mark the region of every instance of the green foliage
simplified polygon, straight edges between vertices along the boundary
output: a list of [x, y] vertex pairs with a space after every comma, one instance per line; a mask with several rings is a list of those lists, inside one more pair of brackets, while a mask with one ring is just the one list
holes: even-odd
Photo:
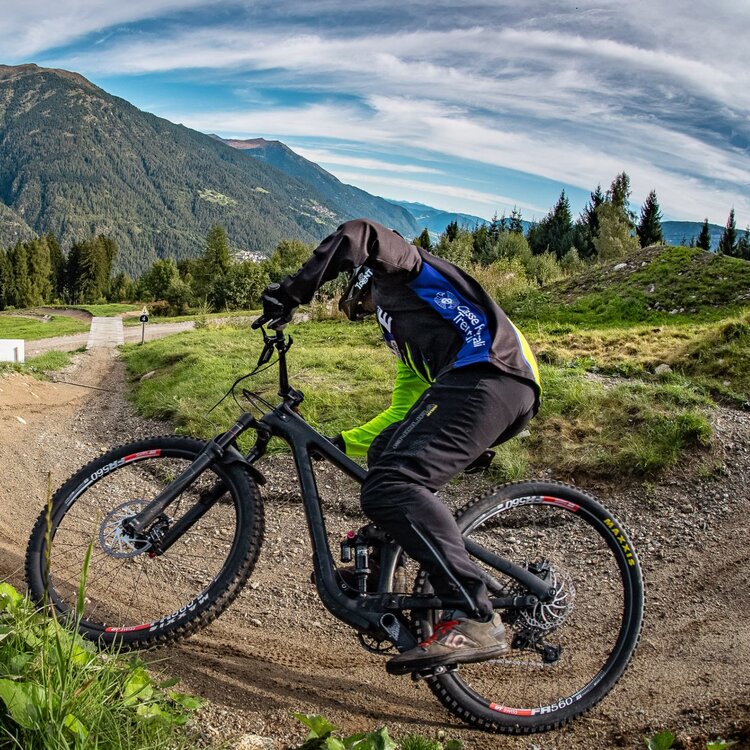
[[673, 746], [675, 740], [675, 736], [672, 732], [665, 730], [645, 740], [647, 749], [650, 750], [670, 750]]
[[447, 232], [442, 235], [438, 244], [434, 247], [432, 252], [436, 255], [465, 270], [471, 266], [474, 252], [474, 238], [471, 231], [461, 228], [456, 231], [455, 235], [452, 240]]
[[593, 242], [599, 260], [603, 261], [621, 258], [639, 247], [638, 239], [631, 235], [630, 222], [623, 210], [612, 202], [605, 202], [596, 209], [599, 226], [599, 230]]
[[649, 194], [642, 208], [640, 220], [636, 232], [640, 242], [641, 247], [645, 247], [656, 244], [664, 244], [664, 239], [661, 226], [661, 214], [656, 195], [656, 192], [652, 190]]
[[166, 299], [170, 286], [174, 283], [180, 280], [177, 264], [171, 259], [159, 260], [155, 261], [149, 270], [140, 278], [138, 286], [139, 290], [139, 296], [144, 299], [151, 300], [157, 300]]
[[554, 258], [560, 259], [572, 248], [574, 239], [573, 228], [569, 201], [563, 190], [556, 204], [543, 219], [531, 227], [527, 235], [529, 246], [534, 254], [546, 254], [551, 253]]
[[322, 716], [309, 714], [293, 713], [294, 717], [310, 730], [305, 742], [295, 750], [462, 750], [463, 744], [457, 740], [452, 740], [445, 742], [438, 740], [432, 740], [417, 734], [407, 735], [400, 743], [396, 743], [389, 735], [387, 728], [383, 727], [374, 731], [357, 733], [344, 737], [335, 737], [336, 728]]
[[263, 265], [249, 261], [231, 266], [225, 274], [216, 280], [211, 290], [210, 298], [215, 308], [227, 310], [236, 310], [249, 309], [260, 304], [260, 295], [269, 282], [269, 277]]
[[0, 315], [0, 338], [24, 339], [30, 341], [84, 332], [89, 329], [89, 325], [71, 317], [54, 315], [47, 319], [39, 317], [22, 317], [7, 313]]
[[707, 251], [711, 250], [711, 236], [709, 226], [708, 219], [706, 218], [702, 226], [700, 234], [698, 238], [696, 246], [700, 249]]
[[284, 240], [278, 244], [265, 265], [265, 270], [271, 282], [279, 282], [286, 276], [296, 272], [305, 261], [309, 259], [315, 246], [296, 240]]
[[574, 228], [574, 244], [581, 258], [586, 259], [590, 259], [596, 257], [596, 248], [594, 244], [594, 238], [599, 234], [599, 218], [597, 212], [597, 208], [604, 203], [605, 197], [601, 190], [601, 186], [598, 185], [595, 191], [591, 193], [591, 198], [589, 203], [587, 203]]
[[30, 602], [7, 583], [0, 583], [0, 704], [4, 707], [3, 730], [8, 746], [21, 747], [25, 750], [136, 750], [142, 748], [179, 748], [188, 746], [188, 738], [182, 727], [200, 703], [198, 699], [178, 693], [153, 681], [141, 662], [136, 659], [125, 660], [115, 655], [101, 655], [79, 636], [67, 630], [55, 619], [50, 619], [36, 612]]
[[726, 225], [725, 230], [720, 239], [717, 252], [731, 256], [735, 256], [737, 252], [737, 234], [734, 208], [731, 208]]
[[428, 251], [432, 250], [432, 244], [430, 236], [429, 230], [425, 227], [418, 237], [416, 237], [412, 243]]
[[[510, 309], [517, 299], [537, 287], [534, 279], [529, 277], [523, 261], [517, 257], [503, 257], [488, 266], [475, 265], [470, 270], [471, 274], [497, 303], [504, 309]], [[530, 255], [527, 260], [532, 260]], [[520, 235], [511, 235], [517, 237]]]

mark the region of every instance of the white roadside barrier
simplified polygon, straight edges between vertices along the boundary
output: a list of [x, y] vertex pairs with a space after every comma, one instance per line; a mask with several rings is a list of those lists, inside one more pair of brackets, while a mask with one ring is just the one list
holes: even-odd
[[5, 362], [10, 362], [23, 363], [25, 360], [25, 341], [22, 339], [0, 339], [0, 361]]

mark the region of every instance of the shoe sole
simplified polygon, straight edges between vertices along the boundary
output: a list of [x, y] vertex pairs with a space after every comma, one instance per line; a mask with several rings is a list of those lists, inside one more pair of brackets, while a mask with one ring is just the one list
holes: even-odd
[[400, 675], [421, 671], [429, 670], [439, 667], [460, 664], [475, 663], [509, 655], [511, 648], [507, 643], [500, 646], [487, 647], [483, 649], [473, 649], [464, 653], [446, 654], [442, 656], [407, 662], [394, 662], [390, 661], [386, 663], [386, 670], [389, 674]]

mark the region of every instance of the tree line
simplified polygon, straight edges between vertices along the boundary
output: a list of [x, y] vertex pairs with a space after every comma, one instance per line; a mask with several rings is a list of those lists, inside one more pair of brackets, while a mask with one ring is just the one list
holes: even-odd
[[102, 235], [72, 245], [66, 254], [52, 233], [0, 250], [0, 309], [33, 307], [49, 303], [78, 305], [111, 302], [153, 302], [155, 314], [180, 314], [197, 305], [207, 306], [215, 310], [247, 309], [257, 305], [262, 291], [269, 282], [279, 280], [296, 269], [311, 253], [314, 245], [295, 240], [285, 240], [279, 243], [268, 260], [233, 262], [225, 228], [216, 224], [209, 230], [201, 257], [176, 261], [170, 258], [155, 261], [146, 273], [134, 280], [122, 272], [112, 273], [118, 249], [113, 239]]
[[[176, 261], [171, 258], [158, 260], [136, 281], [122, 272], [112, 274], [118, 250], [113, 239], [102, 235], [72, 245], [65, 254], [52, 233], [0, 250], [0, 309], [32, 307], [47, 303], [88, 304], [107, 302], [150, 302], [153, 314], [181, 314], [196, 306], [218, 310], [248, 309], [257, 306], [264, 286], [293, 272], [311, 255], [314, 246], [297, 240], [282, 240], [267, 260], [233, 262], [225, 228], [215, 224], [208, 232], [201, 257]], [[630, 179], [624, 172], [615, 177], [606, 193], [598, 186], [578, 218], [574, 222], [565, 190], [546, 216], [525, 230], [519, 209], [470, 229], [451, 222], [435, 244], [426, 229], [412, 242], [474, 273], [493, 266], [496, 276], [502, 268], [531, 283], [542, 284], [579, 269], [583, 264], [620, 258], [636, 248], [664, 243], [660, 209], [655, 191], [651, 191], [641, 209], [639, 220], [630, 207]], [[718, 246], [718, 252], [750, 260], [750, 229], [738, 234], [733, 208]], [[708, 251], [712, 245], [707, 218], [699, 235], [691, 244]], [[324, 289], [322, 297], [331, 297], [338, 288], [334, 282]]]
[[[580, 261], [602, 261], [620, 257], [635, 249], [664, 243], [661, 212], [655, 190], [651, 191], [641, 209], [639, 219], [630, 207], [630, 179], [624, 172], [615, 177], [605, 194], [598, 185], [578, 218], [573, 220], [569, 201], [563, 189], [555, 205], [544, 218], [530, 226], [524, 238], [532, 255], [549, 254], [565, 266], [573, 266]], [[468, 260], [485, 265], [508, 254], [506, 245], [513, 241], [507, 235], [524, 235], [521, 212], [515, 208], [509, 217], [496, 215], [490, 223], [477, 226], [473, 230], [463, 229], [454, 221], [434, 247], [427, 229], [414, 241], [418, 245], [464, 263]], [[732, 207], [717, 251], [724, 254], [750, 260], [750, 228], [740, 235], [736, 227], [735, 215]], [[711, 247], [709, 224], [706, 217], [698, 237], [691, 240], [690, 245], [709, 251]]]

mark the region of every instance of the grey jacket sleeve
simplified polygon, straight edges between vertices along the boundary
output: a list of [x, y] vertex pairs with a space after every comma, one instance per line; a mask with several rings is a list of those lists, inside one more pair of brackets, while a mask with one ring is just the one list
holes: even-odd
[[332, 234], [325, 238], [315, 250], [311, 258], [303, 264], [299, 271], [283, 280], [281, 284], [283, 290], [291, 300], [299, 304], [307, 303], [324, 283], [335, 278], [341, 272], [350, 271], [361, 265], [368, 265], [377, 273], [385, 274], [402, 273], [417, 273], [421, 265], [421, 259], [415, 247], [409, 243], [397, 233], [377, 223], [361, 219], [345, 222]]

